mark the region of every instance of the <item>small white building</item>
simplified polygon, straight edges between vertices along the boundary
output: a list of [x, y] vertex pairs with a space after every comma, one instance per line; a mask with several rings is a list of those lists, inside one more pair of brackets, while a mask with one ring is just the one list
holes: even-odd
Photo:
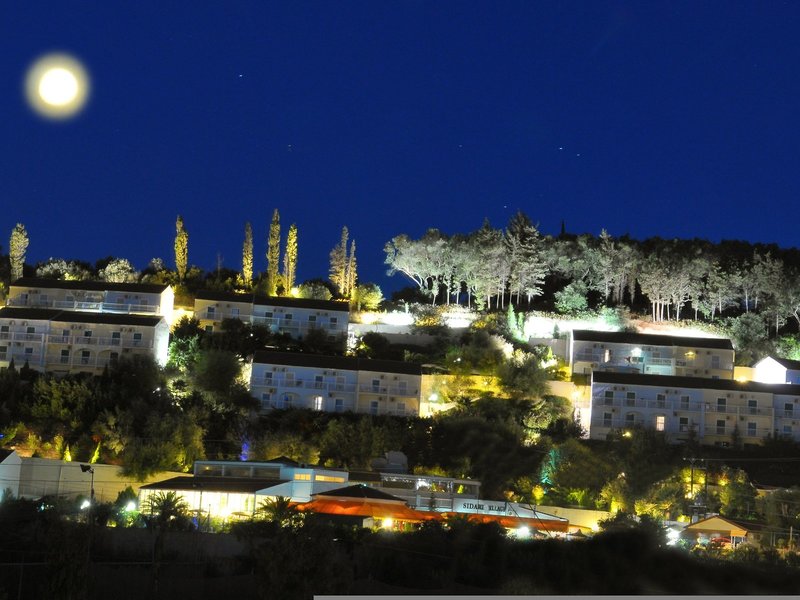
[[753, 380], [758, 382], [767, 383], [783, 383], [800, 385], [800, 361], [781, 358], [770, 357], [766, 357], [753, 365]]

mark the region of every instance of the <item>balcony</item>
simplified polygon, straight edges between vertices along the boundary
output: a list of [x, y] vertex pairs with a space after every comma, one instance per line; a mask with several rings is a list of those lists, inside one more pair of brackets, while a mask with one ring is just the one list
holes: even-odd
[[393, 396], [418, 397], [419, 393], [419, 389], [417, 388], [380, 385], [377, 386], [369, 384], [361, 384], [359, 387], [359, 391], [365, 393], [386, 396], [390, 395]]
[[327, 392], [337, 392], [352, 393], [356, 391], [356, 384], [332, 382], [321, 382], [313, 380], [278, 378], [272, 378], [270, 379], [263, 379], [259, 385], [263, 387], [267, 387], [287, 389], [294, 389], [299, 388], [304, 389], [317, 390]]
[[81, 346], [97, 346], [112, 347], [135, 348], [151, 349], [153, 346], [153, 340], [135, 339], [128, 337], [117, 338], [113, 337], [75, 336], [65, 336], [51, 335], [46, 337], [49, 344], [63, 344]]

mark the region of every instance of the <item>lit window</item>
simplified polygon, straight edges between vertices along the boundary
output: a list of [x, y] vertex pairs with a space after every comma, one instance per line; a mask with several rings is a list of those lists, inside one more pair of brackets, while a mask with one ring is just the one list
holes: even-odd
[[311, 474], [309, 473], [295, 473], [293, 478], [295, 479], [293, 480], [304, 481], [311, 481]]
[[656, 416], [655, 427], [656, 431], [664, 431], [665, 429], [665, 416], [663, 415], [658, 415]]

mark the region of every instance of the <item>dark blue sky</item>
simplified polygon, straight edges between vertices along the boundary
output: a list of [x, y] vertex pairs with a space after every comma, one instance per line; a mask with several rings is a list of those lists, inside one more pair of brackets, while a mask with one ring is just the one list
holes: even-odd
[[[23, 222], [30, 232], [29, 263], [55, 256], [93, 261], [108, 254], [128, 258], [141, 270], [153, 256], [171, 263], [175, 215], [181, 212], [190, 235], [189, 262], [212, 270], [219, 252], [226, 267], [239, 269], [244, 222], [252, 221], [256, 238], [256, 270], [263, 270], [266, 234], [273, 207], [280, 210], [284, 234], [292, 221], [299, 225], [299, 279], [327, 276], [328, 254], [346, 224], [356, 240], [361, 277], [392, 290], [405, 282], [385, 278], [383, 243], [400, 232], [419, 237], [429, 226], [451, 233], [476, 230], [486, 216], [499, 228], [520, 208], [547, 233], [557, 233], [563, 218], [569, 231], [598, 233], [603, 226], [614, 235], [723, 238], [796, 245], [795, 201], [799, 191], [800, 4], [772, 2], [495, 2], [346, 1], [139, 2], [5, 2], [0, 7], [1, 88], [0, 241], [4, 253], [13, 223]], [[66, 123], [43, 122], [28, 109], [20, 92], [26, 67], [39, 55], [54, 49], [69, 51], [84, 61], [92, 76], [93, 94], [81, 117]]]

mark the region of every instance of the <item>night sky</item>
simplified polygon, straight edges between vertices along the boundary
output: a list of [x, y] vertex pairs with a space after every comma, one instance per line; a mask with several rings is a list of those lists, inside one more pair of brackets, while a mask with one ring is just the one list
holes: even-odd
[[[280, 211], [284, 235], [292, 221], [299, 227], [299, 280], [328, 276], [328, 254], [346, 224], [356, 241], [361, 280], [378, 282], [386, 291], [406, 284], [399, 277], [385, 278], [383, 245], [400, 232], [416, 237], [432, 226], [448, 233], [474, 231], [487, 216], [495, 227], [504, 227], [512, 213], [523, 209], [544, 233], [557, 234], [563, 219], [569, 232], [617, 235], [737, 239], [797, 246], [795, 204], [799, 194], [800, 94], [800, 4], [772, 2], [633, 2], [301, 1], [137, 2], [4, 2], [0, 8], [2, 151], [0, 158], [0, 245], [5, 253], [13, 224], [24, 222], [30, 234], [28, 263], [55, 257], [93, 261], [109, 255], [127, 258], [140, 270], [155, 256], [172, 265], [175, 216], [182, 213], [189, 233], [189, 263], [213, 270], [219, 254], [225, 267], [240, 269], [244, 222], [254, 224], [256, 271], [264, 271], [267, 230], [274, 207]], [[77, 119], [55, 123], [36, 117], [21, 92], [26, 69], [38, 56], [52, 50], [67, 51], [83, 61], [93, 81], [90, 102]]]

